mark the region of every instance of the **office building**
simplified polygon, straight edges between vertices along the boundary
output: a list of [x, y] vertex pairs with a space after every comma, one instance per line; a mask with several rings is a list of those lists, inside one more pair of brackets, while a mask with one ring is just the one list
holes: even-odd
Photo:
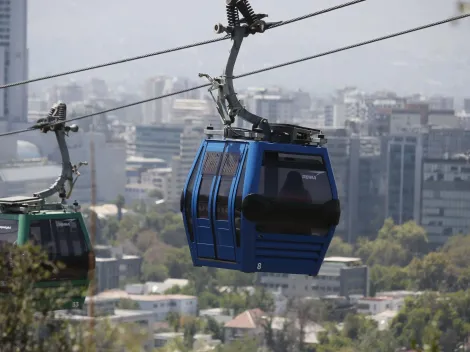
[[430, 128], [423, 136], [423, 154], [424, 158], [438, 159], [442, 158], [446, 155], [452, 155], [460, 153], [464, 153], [470, 151], [470, 130], [466, 130], [461, 128], [445, 128], [436, 126]]
[[444, 244], [450, 236], [457, 234], [470, 234], [470, 164], [468, 156], [464, 155], [455, 155], [450, 158], [444, 159], [428, 159], [424, 160], [423, 173], [423, 179], [421, 225], [426, 229], [431, 247], [437, 247]]
[[385, 158], [386, 162], [386, 179], [385, 186], [386, 190], [385, 201], [385, 217], [393, 219], [395, 223], [402, 224], [410, 220], [414, 220], [419, 222], [420, 214], [421, 181], [422, 169], [422, 136], [418, 134], [403, 134], [386, 138], [386, 154]]
[[184, 129], [184, 125], [167, 125], [140, 125], [136, 126], [135, 137], [135, 141], [128, 145], [129, 151], [131, 155], [139, 156], [147, 158], [159, 158], [164, 160], [169, 166], [171, 163], [172, 157], [180, 154], [181, 135]]
[[369, 292], [369, 271], [367, 266], [362, 264], [360, 258], [334, 257], [326, 257], [317, 277], [313, 277], [306, 275], [299, 275], [276, 273], [259, 273], [257, 276], [257, 283], [272, 291], [282, 290], [283, 295], [289, 298], [310, 296], [319, 297], [331, 295], [340, 296], [367, 296]]
[[[22, 81], [28, 79], [28, 60], [27, 37], [27, 0], [2, 0], [0, 3], [0, 68], [0, 84]], [[21, 85], [2, 90], [0, 97], [0, 114], [0, 130], [11, 129], [12, 123], [27, 123], [27, 85]]]
[[470, 114], [470, 98], [466, 98], [465, 100], [464, 98], [464, 111], [469, 114]]

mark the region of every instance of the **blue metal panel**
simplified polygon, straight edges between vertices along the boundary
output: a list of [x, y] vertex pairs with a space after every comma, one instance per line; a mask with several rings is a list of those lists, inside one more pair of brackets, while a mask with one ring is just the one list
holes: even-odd
[[[325, 236], [309, 236], [286, 234], [261, 233], [256, 231], [254, 223], [244, 220], [244, 241], [248, 235], [253, 240], [251, 256], [252, 260], [249, 264], [251, 271], [285, 273], [289, 273], [309, 275], [317, 275], [322, 263], [334, 233], [335, 227], [331, 227]], [[247, 193], [258, 193], [259, 184], [263, 155], [265, 151], [275, 151], [279, 152], [321, 156], [324, 162], [331, 190], [332, 199], [338, 199], [336, 186], [328, 154], [327, 149], [322, 147], [257, 142], [250, 166], [251, 185]]]
[[[198, 218], [198, 204], [200, 196], [201, 185], [203, 178], [203, 164], [197, 178], [195, 188], [197, 190], [197, 196], [194, 196], [192, 210], [193, 208], [193, 216], [195, 220], [195, 229], [196, 227], [195, 235], [197, 247], [197, 256], [200, 258], [216, 259], [216, 253], [214, 229], [210, 217], [206, 218]], [[217, 152], [222, 154], [225, 146], [225, 142], [215, 141], [207, 141], [207, 145], [205, 150], [204, 157], [209, 152]], [[215, 175], [211, 176], [204, 176], [212, 178], [210, 187], [208, 211], [210, 216], [210, 210], [213, 206], [213, 192], [217, 177]]]
[[242, 165], [241, 161], [245, 150], [245, 143], [231, 142], [227, 142], [225, 150], [225, 153], [237, 153], [240, 157], [237, 169], [234, 176], [231, 179], [230, 190], [228, 196], [228, 220], [217, 220], [216, 214], [217, 208], [217, 196], [219, 193], [223, 176], [219, 175], [217, 178], [217, 182], [213, 194], [213, 206], [211, 213], [214, 223], [217, 245], [217, 260], [236, 261], [235, 248], [235, 231], [233, 222], [235, 217], [233, 217], [234, 211], [233, 207], [235, 199], [234, 194], [239, 179], [237, 176], [241, 170]]
[[[250, 141], [248, 145], [248, 150], [246, 154], [246, 164], [245, 179], [243, 191], [243, 199], [250, 193], [257, 193], [259, 184], [260, 174], [260, 168], [262, 161], [262, 154], [259, 153], [259, 142], [254, 142]], [[255, 247], [256, 233], [255, 224], [245, 219], [242, 214], [241, 221], [241, 232], [242, 254], [242, 271], [247, 272], [256, 272], [255, 255]]]
[[202, 141], [194, 159], [193, 163], [190, 170], [189, 170], [183, 190], [183, 197], [182, 201], [183, 205], [182, 213], [183, 221], [191, 256], [193, 260], [193, 265], [196, 265], [195, 261], [194, 261], [197, 256], [197, 248], [195, 238], [196, 233], [196, 229], [194, 225], [194, 221], [188, 221], [191, 219], [188, 219], [185, 205], [186, 203], [186, 198], [188, 195], [188, 188], [192, 176], [194, 179], [191, 191], [193, 195], [191, 201], [189, 212], [191, 218], [195, 219], [193, 210], [195, 206], [197, 197], [194, 196], [198, 193], [195, 192], [196, 188], [197, 175], [201, 173], [200, 170], [202, 169], [204, 156], [205, 152], [206, 142]]

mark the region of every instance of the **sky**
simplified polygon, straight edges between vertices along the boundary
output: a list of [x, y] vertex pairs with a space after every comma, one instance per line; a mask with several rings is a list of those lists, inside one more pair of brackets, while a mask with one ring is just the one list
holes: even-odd
[[[187, 0], [31, 0], [28, 5], [28, 43], [30, 59], [30, 78], [160, 50], [217, 37], [213, 30], [214, 23], [226, 23], [224, 0], [191, 1]], [[264, 86], [277, 85], [323, 93], [348, 85], [355, 85], [367, 91], [387, 89], [403, 93], [447, 94], [459, 97], [470, 96], [470, 19], [464, 19], [456, 26], [446, 24], [430, 29], [264, 73], [237, 81], [236, 86]], [[367, 0], [362, 3], [246, 38], [242, 47], [235, 69], [236, 74], [296, 59], [446, 18], [456, 14], [455, 0]], [[230, 47], [229, 40], [169, 54], [55, 79], [52, 83], [61, 84], [73, 79], [80, 80], [96, 77], [105, 79], [111, 83], [122, 81], [138, 85], [146, 78], [160, 74], [189, 77], [197, 84], [205, 82], [197, 76], [200, 71], [214, 76], [222, 73]], [[342, 3], [336, 0], [250, 0], [255, 12], [268, 14], [270, 21], [285, 20]]]

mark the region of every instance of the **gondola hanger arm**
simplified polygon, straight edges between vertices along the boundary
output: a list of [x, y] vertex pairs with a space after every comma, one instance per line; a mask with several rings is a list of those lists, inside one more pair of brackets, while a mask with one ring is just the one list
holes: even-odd
[[[219, 23], [214, 26], [214, 29], [217, 34], [226, 33], [230, 35], [233, 43], [230, 53], [223, 75], [215, 78], [210, 77], [209, 75], [200, 73], [199, 76], [207, 78], [211, 83], [209, 90], [216, 104], [217, 110], [225, 126], [230, 127], [237, 116], [252, 124], [252, 131], [261, 132], [264, 140], [271, 140], [271, 128], [267, 119], [252, 113], [247, 110], [239, 100], [235, 91], [233, 83], [234, 76], [233, 75], [234, 68], [239, 52], [241, 46], [245, 37], [258, 33], [262, 33], [267, 29], [281, 22], [266, 23], [263, 19], [268, 16], [265, 14], [255, 14], [248, 0], [227, 0], [226, 5], [228, 25], [225, 26]], [[212, 93], [215, 89], [219, 93], [216, 99]], [[239, 12], [243, 17], [241, 20], [239, 14]]]
[[[51, 108], [47, 117], [39, 119], [32, 129], [38, 129], [44, 133], [51, 131], [55, 133], [62, 161], [62, 170], [60, 175], [54, 183], [49, 188], [33, 194], [34, 196], [44, 200], [49, 197], [57, 193], [61, 199], [61, 203], [65, 204], [67, 199], [70, 197], [77, 178], [80, 176], [79, 169], [82, 165], [87, 165], [87, 162], [81, 162], [76, 165], [71, 164], [69, 152], [65, 137], [69, 135], [69, 132], [77, 132], [80, 128], [74, 124], [70, 126], [66, 125], [66, 119], [67, 109], [66, 104], [59, 101]], [[73, 175], [77, 175], [74, 180]]]

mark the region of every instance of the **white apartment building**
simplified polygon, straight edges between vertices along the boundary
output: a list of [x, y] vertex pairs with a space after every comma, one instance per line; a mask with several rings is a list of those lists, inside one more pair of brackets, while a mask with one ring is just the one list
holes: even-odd
[[164, 201], [168, 199], [170, 191], [170, 187], [172, 175], [172, 168], [156, 168], [152, 169], [146, 171], [141, 174], [141, 183], [144, 185], [151, 185], [154, 189], [158, 190], [162, 193]]
[[375, 315], [381, 313], [387, 310], [399, 311], [403, 307], [404, 303], [404, 298], [402, 297], [378, 296], [374, 297], [367, 297], [359, 298], [357, 302], [357, 312], [364, 314]]
[[272, 291], [280, 289], [287, 298], [312, 296], [321, 297], [329, 295], [343, 296], [347, 297], [352, 295], [367, 296], [369, 291], [369, 276], [368, 267], [362, 264], [360, 258], [336, 257], [326, 257], [317, 277], [313, 277], [306, 275], [298, 275], [274, 273], [259, 273], [257, 279], [259, 284]]
[[153, 312], [156, 321], [164, 321], [170, 312], [174, 312], [178, 313], [182, 316], [197, 316], [198, 310], [198, 300], [196, 296], [176, 295], [137, 295], [129, 294], [125, 291], [119, 290], [112, 290], [110, 291], [102, 292], [98, 297], [129, 299], [138, 303], [141, 310], [149, 311]]

